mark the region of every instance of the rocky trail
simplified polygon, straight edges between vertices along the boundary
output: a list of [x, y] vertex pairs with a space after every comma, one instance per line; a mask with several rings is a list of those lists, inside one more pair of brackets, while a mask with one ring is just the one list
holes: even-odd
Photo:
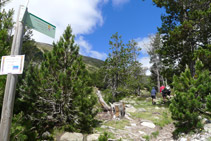
[[[99, 127], [95, 128], [94, 134], [85, 136], [76, 132], [75, 136], [74, 133], [67, 133], [63, 134], [59, 140], [64, 141], [80, 141], [85, 140], [89, 141], [98, 140], [99, 136], [106, 132], [107, 132], [109, 136], [109, 140], [114, 141], [122, 140], [123, 141], [171, 141], [175, 140], [172, 133], [175, 129], [169, 110], [167, 106], [163, 104], [152, 105], [151, 98], [141, 99], [128, 98], [122, 100], [126, 105], [126, 113], [124, 117], [120, 119], [121, 118], [112, 118], [110, 113], [106, 112], [102, 112], [98, 114], [97, 118], [102, 121]], [[211, 125], [206, 127], [209, 127], [206, 132], [190, 135], [184, 135], [180, 137], [177, 141], [211, 141]], [[157, 103], [161, 103], [161, 99], [157, 99]]]
[[[159, 123], [160, 121], [164, 120], [163, 113], [168, 113], [169, 115], [168, 109], [164, 107], [155, 105], [152, 105], [150, 101], [152, 99], [147, 99], [144, 101], [135, 101], [131, 99], [126, 99], [128, 100], [123, 100], [122, 102], [126, 103], [126, 114], [124, 118], [122, 119], [109, 119], [105, 120], [105, 117], [109, 117], [108, 114], [103, 113], [102, 112], [100, 117], [103, 118], [102, 114], [104, 114], [104, 122], [100, 129], [104, 129], [107, 132], [111, 133], [116, 139], [129, 140], [135, 140], [139, 141], [144, 140], [142, 141], [149, 140], [158, 140], [156, 139], [163, 140], [173, 140], [172, 133], [173, 129], [174, 131], [174, 126], [168, 121], [167, 125], [162, 125], [162, 127], [156, 125], [155, 123]], [[169, 118], [166, 119], [169, 120]]]

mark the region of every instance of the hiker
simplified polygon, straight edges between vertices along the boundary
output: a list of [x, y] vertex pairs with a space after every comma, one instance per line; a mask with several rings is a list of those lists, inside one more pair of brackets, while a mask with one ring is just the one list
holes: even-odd
[[152, 103], [153, 104], [155, 104], [154, 100], [156, 97], [156, 91], [154, 87], [153, 87], [151, 91]]
[[165, 87], [163, 84], [160, 88], [160, 93], [162, 93], [162, 91]]
[[162, 91], [163, 101], [165, 102], [166, 101], [167, 95], [169, 92], [167, 88], [164, 88]]
[[167, 85], [166, 88], [168, 92], [167, 93], [168, 96], [170, 96], [171, 91], [170, 86]]

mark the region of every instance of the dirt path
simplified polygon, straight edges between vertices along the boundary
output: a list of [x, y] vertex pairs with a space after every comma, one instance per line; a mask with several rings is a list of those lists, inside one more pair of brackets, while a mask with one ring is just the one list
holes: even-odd
[[[126, 114], [124, 118], [122, 119], [112, 119], [109, 115], [108, 113], [98, 115], [101, 120], [104, 120], [104, 122], [100, 130], [98, 133], [107, 132], [112, 134], [113, 136], [112, 138], [118, 139], [122, 139], [124, 141], [148, 141], [146, 140], [155, 141], [169, 141], [173, 140], [172, 133], [174, 130], [174, 126], [170, 121], [169, 124], [163, 124], [165, 120], [169, 120], [168, 108], [162, 106], [160, 107], [157, 105], [153, 105], [152, 106], [151, 101], [139, 101], [127, 100], [127, 101], [131, 102], [126, 104]], [[160, 123], [163, 126], [159, 126]]]
[[172, 123], [168, 125], [167, 125], [160, 130], [159, 129], [159, 134], [156, 139], [152, 139], [152, 141], [173, 141], [173, 136], [172, 132], [173, 132], [175, 128], [173, 124]]

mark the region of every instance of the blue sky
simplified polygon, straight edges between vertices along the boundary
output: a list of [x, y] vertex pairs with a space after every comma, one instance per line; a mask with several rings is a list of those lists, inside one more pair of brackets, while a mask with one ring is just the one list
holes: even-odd
[[[110, 38], [113, 34], [117, 32], [121, 35], [124, 42], [125, 43], [132, 39], [134, 39], [138, 42], [140, 47], [143, 48], [139, 59], [144, 67], [150, 67], [149, 61], [149, 57], [146, 52], [145, 48], [149, 42], [148, 36], [157, 33], [157, 27], [161, 26], [161, 21], [160, 17], [163, 12], [163, 15], [165, 11], [153, 5], [151, 0], [145, 0], [144, 2], [141, 0], [44, 0], [29, 0], [28, 11], [47, 21], [51, 23], [57, 27], [56, 32], [56, 38], [52, 39], [35, 31], [33, 37], [36, 41], [43, 42], [51, 44], [53, 41], [57, 41], [69, 23], [72, 26], [73, 32], [76, 36], [76, 42], [80, 47], [80, 53], [84, 55], [100, 59], [105, 60], [109, 52], [109, 42]], [[12, 0], [6, 7], [6, 9], [15, 8], [13, 9], [18, 12], [18, 6], [21, 4], [25, 5], [28, 0]], [[17, 15], [16, 11], [14, 18], [16, 19]]]

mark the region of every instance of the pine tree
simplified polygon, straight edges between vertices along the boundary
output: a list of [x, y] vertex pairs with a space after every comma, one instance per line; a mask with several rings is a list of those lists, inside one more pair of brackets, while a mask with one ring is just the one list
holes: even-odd
[[207, 115], [211, 116], [211, 115], [208, 111], [210, 107], [211, 83], [211, 79], [210, 72], [209, 70], [205, 70], [203, 65], [201, 61], [198, 60], [196, 63], [196, 73], [194, 77], [192, 77], [190, 70], [187, 66], [186, 70], [179, 76], [180, 77], [174, 76], [173, 84], [175, 93], [175, 96], [170, 105], [170, 110], [172, 114], [172, 118], [177, 121], [176, 122], [176, 126], [177, 126], [179, 130], [183, 129], [183, 131], [187, 131], [193, 129], [201, 127], [201, 123], [200, 120], [199, 115]]
[[165, 66], [173, 67], [171, 75], [176, 74], [177, 75], [185, 70], [185, 63], [189, 66], [192, 76], [194, 76], [195, 70], [194, 71], [195, 59], [200, 58], [206, 68], [211, 68], [210, 63], [211, 50], [210, 41], [211, 22], [210, 18], [211, 12], [211, 4], [210, 0], [178, 0], [177, 1], [173, 0], [152, 0], [158, 7], [162, 7], [166, 10], [166, 14], [161, 16], [162, 22], [162, 26], [159, 30], [160, 34], [164, 35], [163, 38], [164, 44], [160, 51], [163, 62]]
[[128, 87], [131, 91], [133, 93], [137, 95], [141, 95], [140, 94], [141, 87], [143, 87], [143, 77], [145, 72], [143, 68], [142, 69], [142, 64], [138, 62], [138, 58], [141, 50], [141, 48], [139, 48], [137, 42], [134, 41], [136, 40], [132, 40], [127, 44], [128, 50], [129, 60], [128, 64], [127, 73], [127, 89]]
[[74, 35], [72, 35], [72, 31], [70, 26], [68, 26], [65, 31], [63, 35], [58, 42], [53, 44], [53, 51], [48, 53], [44, 53], [44, 60], [41, 65], [30, 66], [25, 78], [23, 84], [19, 89], [22, 96], [19, 100], [23, 103], [19, 104], [24, 107], [25, 111], [24, 111], [33, 121], [33, 125], [40, 135], [45, 131], [50, 131], [54, 127], [63, 127], [67, 130], [72, 131], [76, 131], [86, 133], [92, 132], [92, 129], [95, 123], [95, 119], [94, 118], [97, 112], [93, 108], [96, 102], [96, 98], [93, 93], [92, 88], [88, 86], [90, 79], [87, 71], [81, 57], [79, 55], [79, 48], [74, 42]]
[[147, 49], [147, 51], [150, 56], [150, 63], [152, 63], [152, 65], [150, 69], [152, 74], [151, 77], [152, 80], [157, 83], [157, 86], [158, 92], [160, 91], [160, 87], [163, 82], [163, 86], [164, 84], [164, 79], [162, 75], [161, 74], [162, 70], [165, 70], [164, 66], [163, 66], [161, 61], [161, 57], [158, 51], [162, 46], [162, 44], [161, 35], [158, 33], [157, 32], [155, 36], [151, 36], [150, 39], [151, 40], [150, 45]]
[[141, 67], [141, 63], [138, 62], [138, 57], [141, 49], [137, 46], [137, 42], [134, 40], [129, 41], [128, 44], [125, 45], [122, 40], [122, 36], [119, 36], [117, 32], [116, 34], [112, 35], [111, 39], [113, 39], [108, 43], [111, 47], [111, 52], [105, 62], [104, 68], [103, 68], [105, 72], [105, 82], [107, 82], [107, 85], [111, 90], [113, 98], [113, 101], [118, 100], [128, 95], [129, 94], [140, 94], [140, 90], [143, 85], [143, 78], [145, 70]]
[[36, 46], [36, 42], [31, 38], [33, 35], [32, 30], [28, 29], [27, 28], [23, 37], [23, 42], [22, 49], [21, 53], [25, 55], [25, 61], [24, 68], [27, 69], [27, 65], [28, 66], [30, 62], [36, 63], [40, 63], [44, 59], [43, 56], [43, 52]]
[[109, 41], [110, 48], [112, 51], [112, 53], [109, 53], [109, 57], [106, 59], [104, 68], [106, 72], [105, 77], [108, 87], [111, 88], [112, 91], [113, 101], [115, 101], [115, 99], [119, 93], [118, 88], [120, 88], [121, 85], [124, 85], [127, 77], [126, 76], [126, 70], [128, 62], [128, 53], [124, 43], [123, 42], [121, 38], [122, 38], [121, 34], [120, 37], [117, 32], [116, 34], [112, 35], [111, 40], [112, 41]]

